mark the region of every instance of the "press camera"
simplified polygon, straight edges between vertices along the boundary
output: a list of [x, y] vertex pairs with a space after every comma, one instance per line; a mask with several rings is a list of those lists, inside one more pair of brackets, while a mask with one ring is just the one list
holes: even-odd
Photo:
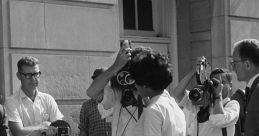
[[57, 120], [53, 122], [49, 125], [57, 128], [57, 132], [55, 136], [71, 136], [71, 127], [68, 122], [67, 122], [63, 120]]
[[68, 127], [57, 127], [57, 135], [55, 136], [70, 136], [71, 132], [70, 133], [70, 128]]
[[189, 93], [189, 98], [192, 102], [193, 105], [196, 105], [201, 107], [205, 107], [209, 105], [209, 104], [213, 102], [213, 86], [215, 83], [213, 85], [213, 81], [211, 80], [210, 79], [211, 68], [207, 60], [207, 59], [203, 56], [199, 58], [198, 61], [196, 69], [196, 80], [198, 85], [192, 89]]

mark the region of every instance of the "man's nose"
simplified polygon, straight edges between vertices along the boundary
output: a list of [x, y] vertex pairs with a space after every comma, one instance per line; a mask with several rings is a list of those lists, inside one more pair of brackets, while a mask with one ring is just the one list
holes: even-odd
[[38, 80], [38, 76], [37, 78], [36, 75], [31, 76], [31, 79], [36, 80]]

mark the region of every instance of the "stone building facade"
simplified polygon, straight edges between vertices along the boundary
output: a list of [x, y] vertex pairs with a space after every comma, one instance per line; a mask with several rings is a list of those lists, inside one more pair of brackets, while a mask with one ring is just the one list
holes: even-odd
[[19, 58], [23, 56], [30, 55], [37, 57], [40, 61], [40, 66], [42, 73], [39, 90], [50, 94], [54, 96], [61, 110], [65, 115], [67, 119], [73, 127], [73, 135], [77, 135], [78, 132], [77, 125], [79, 121], [79, 112], [82, 102], [87, 99], [86, 90], [91, 82], [91, 75], [94, 69], [98, 67], [107, 67], [111, 65], [119, 48], [119, 40], [124, 39], [129, 39], [133, 41], [133, 47], [138, 46], [148, 46], [165, 54], [169, 55], [172, 64], [174, 81], [170, 87], [171, 90], [176, 86], [178, 82], [191, 68], [198, 56], [206, 56], [213, 67], [222, 67], [229, 68], [229, 57], [231, 54], [231, 46], [236, 41], [245, 38], [258, 38], [259, 0], [20, 0], [1, 0], [0, 5], [0, 57], [0, 86], [1, 102], [4, 103], [4, 99], [14, 93], [20, 86], [19, 82], [16, 77], [17, 70], [16, 65]]

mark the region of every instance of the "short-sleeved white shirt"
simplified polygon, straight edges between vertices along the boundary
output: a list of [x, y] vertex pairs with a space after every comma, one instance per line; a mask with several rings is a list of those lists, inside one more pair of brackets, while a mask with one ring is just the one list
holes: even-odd
[[57, 104], [52, 96], [48, 94], [40, 92], [37, 89], [36, 96], [34, 102], [28, 97], [25, 94], [20, 88], [19, 90], [6, 100], [5, 105], [8, 118], [9, 121], [14, 122], [18, 122], [22, 123], [24, 127], [38, 125], [45, 121], [47, 121], [52, 122], [56, 120], [61, 119], [64, 117], [63, 115], [58, 108]]
[[224, 108], [225, 113], [223, 114], [213, 114], [213, 110], [212, 106], [210, 109], [210, 113], [209, 120], [205, 122], [197, 124], [197, 114], [199, 110], [199, 107], [192, 105], [191, 101], [189, 98], [188, 92], [187, 92], [180, 103], [178, 104], [182, 107], [186, 108], [189, 112], [188, 114], [187, 129], [189, 132], [188, 134], [192, 136], [197, 136], [197, 133], [199, 133], [199, 136], [221, 136], [222, 134], [222, 128], [226, 128], [227, 132], [227, 136], [234, 136], [235, 130], [235, 123], [237, 122], [239, 114], [239, 108], [240, 110], [239, 103], [235, 100], [231, 100], [228, 97], [222, 100], [223, 105], [225, 105]]
[[[101, 107], [105, 107], [102, 110], [106, 109], [107, 110], [112, 108], [112, 121], [111, 119], [112, 125], [112, 136], [135, 136], [135, 134], [139, 134], [139, 133], [135, 131], [143, 131], [141, 130], [133, 130], [133, 129], [136, 125], [138, 121], [138, 110], [136, 106], [132, 106], [122, 107], [121, 103], [120, 102], [122, 93], [120, 92], [122, 91], [112, 89], [108, 84], [104, 89], [104, 94], [103, 101], [100, 103]], [[105, 113], [106, 112], [99, 112], [103, 115], [101, 115], [101, 116], [106, 118], [106, 122], [108, 117], [109, 119], [109, 114], [105, 115], [102, 114]]]
[[139, 135], [148, 136], [185, 136], [186, 134], [186, 124], [185, 117], [183, 112], [175, 101], [165, 89], [164, 92], [160, 95], [155, 96], [151, 98], [147, 106], [147, 108], [144, 108], [143, 114], [142, 114], [138, 125], [140, 126], [137, 128], [142, 128], [143, 130], [142, 129], [143, 134], [139, 134]]

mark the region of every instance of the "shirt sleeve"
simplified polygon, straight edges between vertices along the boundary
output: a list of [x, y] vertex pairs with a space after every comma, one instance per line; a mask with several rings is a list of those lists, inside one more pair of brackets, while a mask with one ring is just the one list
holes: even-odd
[[105, 86], [104, 90], [104, 94], [103, 99], [101, 103], [104, 109], [107, 110], [113, 108], [115, 105], [120, 99], [120, 97], [119, 97], [121, 93], [118, 91], [112, 89], [110, 85], [106, 85], [108, 86]]
[[162, 116], [160, 112], [154, 109], [147, 109], [142, 113], [144, 114], [143, 117], [144, 132], [144, 136], [161, 136], [162, 134], [161, 130], [162, 126]]
[[101, 116], [101, 118], [106, 118], [112, 115], [114, 110], [114, 107], [119, 103], [121, 96], [120, 98], [121, 94], [120, 91], [113, 90], [108, 84], [104, 89], [104, 94], [103, 99], [101, 103], [99, 103], [97, 107], [99, 112]]
[[17, 122], [22, 123], [22, 121], [18, 111], [18, 107], [16, 106], [17, 102], [13, 100], [10, 98], [11, 99], [7, 99], [5, 103], [5, 107], [8, 120], [9, 121], [13, 122]]
[[89, 126], [89, 117], [88, 119], [89, 115], [88, 113], [87, 110], [88, 112], [87, 108], [88, 110], [87, 102], [88, 101], [84, 102], [81, 108], [80, 113], [80, 122], [78, 128], [81, 130], [79, 131], [83, 131], [87, 134], [88, 134]]
[[228, 102], [224, 108], [224, 114], [211, 114], [209, 118], [209, 120], [211, 123], [213, 125], [217, 127], [222, 128], [230, 126], [235, 125], [238, 119], [239, 115], [239, 111], [240, 109], [239, 104], [236, 100], [232, 100]]
[[52, 122], [63, 118], [64, 116], [60, 111], [57, 104], [55, 100], [52, 96], [48, 95], [49, 102], [50, 114], [50, 121]]

